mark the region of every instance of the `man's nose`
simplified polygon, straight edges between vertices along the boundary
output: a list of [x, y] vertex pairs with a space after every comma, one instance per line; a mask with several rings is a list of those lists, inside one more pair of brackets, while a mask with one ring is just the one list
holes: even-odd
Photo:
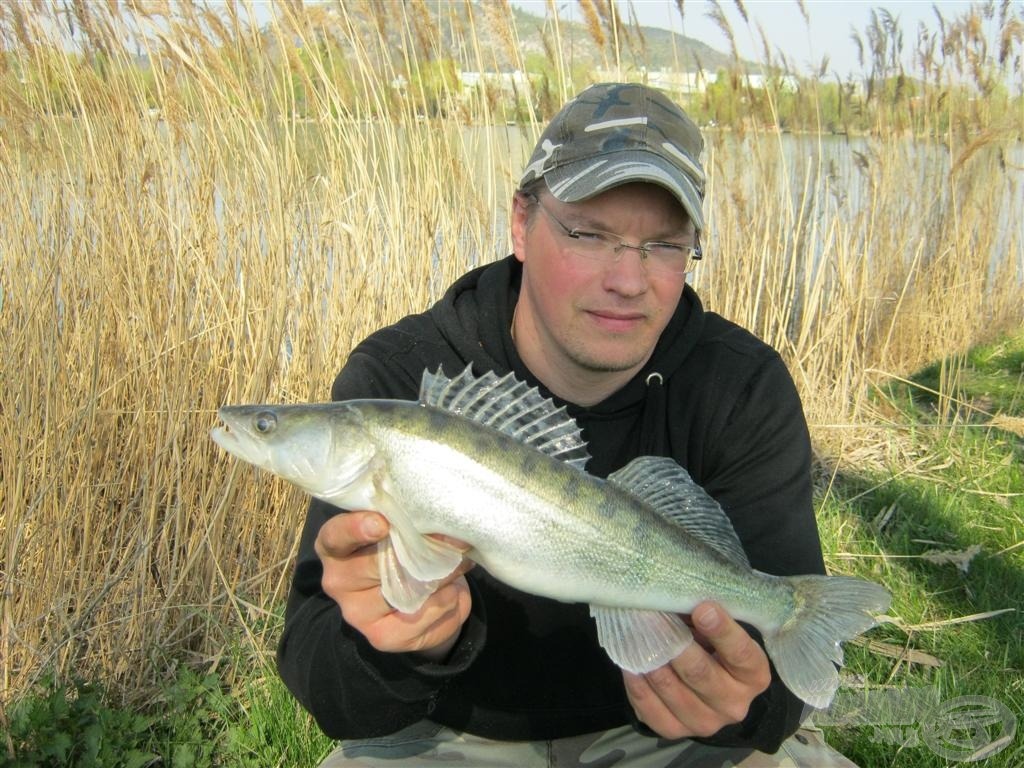
[[635, 296], [640, 295], [646, 291], [649, 284], [647, 270], [647, 254], [642, 247], [621, 243], [616, 254], [617, 258], [609, 263], [606, 268], [604, 284], [606, 289], [611, 290], [625, 296]]

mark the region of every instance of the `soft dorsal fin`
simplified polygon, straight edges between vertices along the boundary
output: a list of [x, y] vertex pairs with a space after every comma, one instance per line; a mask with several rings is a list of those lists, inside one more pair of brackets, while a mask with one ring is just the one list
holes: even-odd
[[693, 536], [733, 561], [749, 567], [749, 561], [730, 521], [718, 503], [692, 479], [686, 470], [669, 457], [641, 456], [608, 477], [609, 481], [637, 496], [667, 519], [683, 528]]
[[473, 376], [471, 366], [467, 366], [455, 379], [446, 378], [440, 367], [435, 374], [425, 370], [422, 377], [419, 398], [421, 404], [463, 416], [473, 421], [498, 430], [548, 455], [559, 459], [582, 470], [590, 457], [576, 421], [568, 416], [564, 407], [556, 407], [551, 400], [543, 397], [537, 389], [517, 380], [512, 373], [499, 378], [492, 370], [480, 377]]

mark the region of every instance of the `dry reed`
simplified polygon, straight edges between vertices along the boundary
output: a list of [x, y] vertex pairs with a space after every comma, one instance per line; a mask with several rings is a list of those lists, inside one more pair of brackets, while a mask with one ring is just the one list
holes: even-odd
[[[498, 46], [506, 58], [518, 57], [514, 27], [481, 30], [479, 24], [512, 24], [507, 11], [440, 26], [421, 2], [391, 19], [373, 3], [341, 3], [329, 12], [292, 3], [269, 21], [247, 18], [247, 4], [214, 10], [183, 4], [77, 5], [69, 19], [12, 4], [0, 8], [4, 67], [0, 74], [0, 403], [0, 660], [4, 703], [49, 667], [105, 679], [138, 698], [160, 683], [172, 661], [216, 662], [230, 638], [248, 632], [256, 655], [265, 653], [274, 610], [281, 603], [305, 503], [300, 494], [221, 455], [206, 436], [221, 403], [321, 400], [351, 346], [379, 325], [426, 306], [463, 270], [505, 252], [504, 210], [539, 124], [529, 104], [527, 129], [466, 131], [464, 122], [502, 123], [505, 94], [465, 93], [428, 51], [461, 50], [467, 69], [488, 69]], [[782, 350], [796, 377], [813, 423], [857, 422], [873, 371], [903, 372], [1023, 321], [1019, 230], [994, 227], [1013, 190], [1003, 133], [964, 138], [950, 131], [946, 158], [925, 163], [901, 137], [872, 138], [845, 179], [831, 170], [821, 145], [809, 156], [789, 153], [780, 133], [709, 135], [709, 255], [694, 277], [709, 306], [745, 324]], [[559, 96], [574, 90], [568, 63], [553, 62]], [[581, 2], [592, 36], [606, 42], [594, 2]], [[563, 33], [556, 13], [551, 26], [556, 52]]]

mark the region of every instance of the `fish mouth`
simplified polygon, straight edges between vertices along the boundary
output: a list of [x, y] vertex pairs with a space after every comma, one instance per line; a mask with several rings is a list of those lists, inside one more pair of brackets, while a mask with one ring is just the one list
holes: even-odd
[[227, 448], [229, 444], [234, 444], [237, 440], [236, 436], [229, 429], [227, 425], [223, 425], [212, 428], [211, 433], [211, 437], [217, 444], [223, 448]]
[[215, 443], [223, 449], [234, 455], [238, 456], [241, 452], [241, 445], [237, 433], [231, 430], [229, 424], [225, 424], [214, 427], [210, 433], [211, 437]]
[[233, 455], [249, 462], [252, 451], [251, 440], [246, 439], [245, 431], [238, 428], [237, 424], [233, 425], [231, 419], [221, 410], [217, 413], [222, 423], [211, 429], [210, 435], [214, 442], [223, 449]]
[[230, 454], [237, 458], [261, 468], [272, 470], [272, 464], [278, 419], [276, 410], [268, 406], [223, 406], [218, 409], [217, 415], [221, 423], [213, 428], [210, 433], [214, 442]]
[[211, 437], [220, 444], [222, 440], [233, 440], [237, 439], [235, 432], [232, 428], [231, 421], [228, 416], [224, 407], [218, 409], [217, 414], [217, 418], [219, 422], [211, 431]]

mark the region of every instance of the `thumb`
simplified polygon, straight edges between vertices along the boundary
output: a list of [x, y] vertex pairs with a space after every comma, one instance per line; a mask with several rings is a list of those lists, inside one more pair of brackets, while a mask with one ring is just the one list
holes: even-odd
[[379, 541], [387, 536], [389, 528], [386, 518], [376, 512], [365, 510], [360, 510], [336, 515], [323, 524], [318, 533], [314, 548], [319, 556], [338, 558], [346, 557], [356, 551]]

